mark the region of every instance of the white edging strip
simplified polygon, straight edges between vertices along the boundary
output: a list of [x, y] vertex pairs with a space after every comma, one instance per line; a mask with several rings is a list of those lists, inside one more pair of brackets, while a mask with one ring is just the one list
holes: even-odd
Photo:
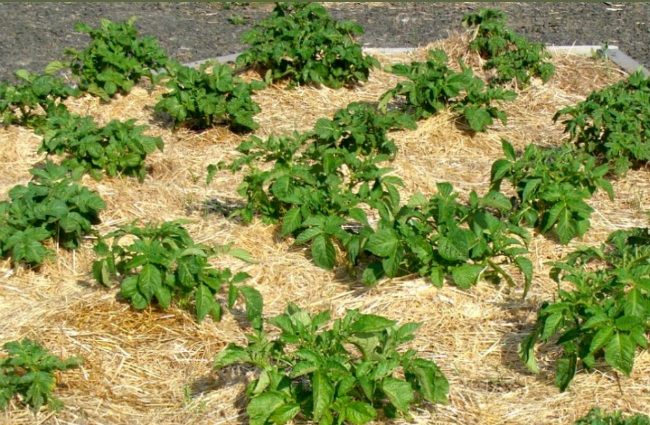
[[[604, 54], [607, 57], [626, 72], [631, 73], [640, 70], [645, 76], [650, 76], [650, 71], [622, 51], [616, 46], [608, 46]], [[589, 56], [602, 49], [602, 46], [592, 45], [556, 46], [547, 46], [548, 51], [552, 54], [571, 54]], [[212, 59], [206, 59], [183, 64], [192, 67], [197, 67], [204, 63], [211, 61], [216, 61], [222, 63], [227, 63], [234, 62], [240, 53], [236, 53], [217, 57]], [[389, 54], [409, 53], [419, 49], [412, 47], [398, 47], [396, 48], [363, 48], [368, 52], [374, 52], [382, 54]]]

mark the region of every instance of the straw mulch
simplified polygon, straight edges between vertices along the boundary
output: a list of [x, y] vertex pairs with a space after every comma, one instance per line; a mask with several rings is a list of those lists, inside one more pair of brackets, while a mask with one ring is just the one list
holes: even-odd
[[[644, 211], [650, 210], [650, 169], [636, 170], [614, 183], [617, 198], [613, 202], [600, 192], [589, 203], [595, 208], [591, 229], [584, 239], [564, 248], [542, 237], [535, 237], [530, 247], [537, 274], [529, 297], [521, 301], [521, 289], [482, 283], [467, 292], [448, 285], [438, 290], [422, 279], [394, 279], [366, 289], [342, 270], [326, 271], [312, 265], [305, 250], [278, 239], [275, 227], [258, 222], [245, 226], [210, 211], [210, 203], [236, 200], [241, 175], [219, 173], [211, 185], [205, 186], [206, 165], [236, 157], [235, 147], [244, 138], [220, 127], [199, 134], [184, 130], [174, 132], [153, 120], [152, 108], [160, 88], [151, 93], [139, 86], [129, 95], [105, 105], [90, 97], [68, 101], [68, 106], [76, 112], [89, 114], [99, 120], [135, 118], [164, 139], [166, 151], [149, 156], [150, 175], [142, 185], [129, 178], [86, 179], [85, 184], [98, 191], [108, 204], [99, 229], [102, 233], [134, 220], [151, 221], [190, 218], [189, 230], [196, 240], [210, 244], [232, 243], [251, 252], [258, 262], [252, 265], [225, 258], [217, 260], [218, 265], [247, 271], [264, 297], [267, 317], [281, 312], [290, 301], [313, 311], [330, 308], [337, 317], [349, 308], [423, 324], [412, 346], [441, 367], [451, 383], [450, 404], [420, 407], [412, 413], [416, 424], [570, 424], [596, 404], [601, 408], [650, 413], [650, 353], [639, 351], [632, 376], [627, 378], [605, 367], [592, 373], [579, 373], [567, 392], [561, 393], [553, 386], [552, 359], [559, 353], [551, 347], [540, 351], [542, 373], [538, 377], [527, 372], [516, 355], [517, 344], [531, 328], [539, 303], [554, 296], [556, 286], [548, 277], [548, 261], [556, 260], [580, 244], [600, 244], [612, 230], [648, 225]], [[243, 343], [246, 330], [239, 315], [226, 314], [222, 322], [195, 323], [190, 314], [180, 309], [135, 311], [115, 297], [118, 290], [101, 288], [93, 282], [89, 272], [93, 257], [91, 239], [78, 252], [59, 251], [56, 260], [38, 270], [12, 269], [7, 261], [0, 264], [0, 333], [2, 341], [28, 337], [37, 339], [59, 356], [80, 355], [86, 360], [82, 368], [61, 374], [56, 393], [66, 405], [57, 416], [44, 411], [36, 416], [14, 405], [0, 415], [0, 424], [246, 424], [244, 386], [252, 371], [238, 370], [215, 375], [211, 370], [212, 357], [229, 342]], [[562, 126], [551, 121], [555, 110], [583, 99], [589, 92], [625, 77], [609, 63], [578, 56], [556, 56], [557, 75], [546, 85], [536, 83], [520, 93], [516, 101], [502, 105], [508, 115], [508, 126], [496, 125], [486, 133], [470, 136], [448, 112], [419, 123], [418, 130], [394, 133], [399, 152], [392, 166], [405, 181], [404, 196], [417, 191], [431, 195], [437, 182], [450, 181], [463, 194], [486, 191], [491, 163], [501, 155], [500, 138], [507, 138], [519, 149], [530, 143], [549, 145], [562, 143]], [[397, 77], [375, 70], [367, 84], [351, 90], [271, 87], [254, 95], [263, 110], [255, 119], [261, 124], [259, 136], [308, 129], [319, 119], [356, 100], [372, 101], [397, 82]], [[11, 186], [29, 181], [28, 169], [44, 157], [38, 154], [39, 138], [27, 130], [13, 127], [0, 130], [0, 190], [3, 196]], [[466, 40], [460, 35], [434, 44], [455, 59], [461, 58], [478, 69], [479, 60], [465, 52]], [[425, 49], [409, 55], [380, 58], [383, 64], [424, 58]]]

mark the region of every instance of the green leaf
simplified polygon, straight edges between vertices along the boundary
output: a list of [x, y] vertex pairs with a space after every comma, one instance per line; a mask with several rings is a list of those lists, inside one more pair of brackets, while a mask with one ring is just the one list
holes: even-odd
[[594, 336], [591, 342], [589, 349], [590, 353], [595, 353], [609, 342], [611, 337], [614, 335], [615, 328], [612, 326], [606, 326], [598, 330]]
[[523, 294], [523, 298], [525, 298], [532, 282], [533, 274], [533, 264], [531, 260], [527, 258], [522, 256], [517, 256], [519, 257], [515, 257], [515, 263], [524, 276], [525, 280], [524, 290]]
[[286, 423], [293, 419], [300, 411], [300, 404], [286, 404], [276, 409], [275, 409], [269, 418], [270, 421], [277, 425]]
[[361, 333], [368, 333], [379, 332], [392, 327], [396, 325], [396, 321], [388, 319], [384, 317], [370, 314], [359, 315], [359, 318], [351, 324], [350, 329], [351, 332], [356, 334]]
[[142, 269], [138, 277], [138, 290], [147, 300], [151, 300], [151, 299], [156, 291], [156, 288], [162, 286], [162, 276], [160, 272], [157, 267], [152, 264], [145, 264]]
[[320, 234], [313, 239], [312, 244], [311, 251], [314, 262], [317, 266], [327, 269], [331, 269], [334, 267], [336, 259], [336, 252], [332, 243], [328, 237], [323, 234]]
[[355, 425], [362, 425], [374, 420], [377, 414], [373, 406], [367, 403], [359, 401], [354, 401], [346, 404], [343, 414], [345, 420]]
[[556, 372], [555, 385], [559, 388], [561, 392], [564, 392], [575, 375], [576, 371], [577, 363], [577, 356], [573, 353], [566, 353], [557, 361]]
[[421, 359], [415, 359], [406, 369], [406, 375], [408, 380], [412, 374], [413, 375], [417, 390], [420, 392], [423, 398], [433, 403], [446, 403], [448, 400], [447, 396], [449, 391], [449, 382], [435, 364], [434, 362]]
[[632, 370], [634, 362], [634, 357], [636, 345], [629, 335], [617, 332], [611, 338], [605, 347], [605, 359], [608, 364], [629, 376]]
[[216, 302], [212, 293], [208, 287], [202, 284], [197, 286], [195, 293], [195, 303], [197, 320], [200, 322], [210, 313], [211, 313], [216, 306]]
[[397, 249], [399, 241], [397, 235], [393, 229], [381, 229], [369, 236], [365, 248], [370, 252], [381, 257], [388, 257], [394, 255]]
[[381, 382], [381, 389], [394, 407], [401, 412], [407, 412], [411, 403], [414, 401], [414, 392], [411, 386], [408, 382], [399, 379], [388, 377]]
[[214, 369], [220, 369], [234, 364], [249, 363], [251, 360], [250, 355], [246, 349], [231, 343], [216, 356], [214, 362]]
[[287, 212], [284, 217], [281, 232], [281, 236], [286, 236], [293, 233], [295, 231], [301, 226], [302, 222], [302, 217], [301, 212], [299, 208], [293, 208]]
[[456, 244], [449, 239], [445, 237], [440, 237], [438, 241], [438, 247], [440, 255], [446, 260], [451, 261], [464, 261], [468, 259], [468, 254], [462, 245], [459, 245], [460, 241], [456, 240]]
[[455, 284], [459, 286], [460, 288], [467, 289], [476, 284], [481, 273], [484, 269], [484, 266], [479, 265], [475, 264], [466, 264], [456, 267], [452, 270], [452, 278]]
[[266, 392], [253, 397], [248, 404], [246, 411], [249, 417], [250, 425], [266, 425], [267, 421], [276, 409], [280, 408], [284, 403], [283, 397], [277, 393], [273, 392]]
[[240, 286], [239, 290], [245, 300], [246, 306], [247, 317], [253, 327], [253, 328], [260, 329], [262, 325], [261, 320], [262, 320], [263, 300], [261, 293], [256, 289], [249, 286]]
[[329, 381], [327, 376], [322, 371], [315, 371], [312, 377], [313, 405], [313, 416], [314, 420], [318, 421], [327, 413], [334, 398], [334, 387]]

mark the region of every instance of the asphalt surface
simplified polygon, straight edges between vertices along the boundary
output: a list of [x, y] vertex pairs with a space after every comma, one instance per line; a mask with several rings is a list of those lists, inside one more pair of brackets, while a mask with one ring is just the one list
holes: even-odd
[[[80, 21], [96, 25], [100, 18], [123, 20], [135, 15], [141, 33], [156, 36], [171, 56], [185, 62], [189, 62], [241, 51], [244, 47], [239, 41], [241, 33], [267, 14], [272, 5], [255, 3], [234, 4], [228, 8], [219, 3], [0, 3], [0, 79], [8, 79], [16, 69], [24, 68], [38, 72], [50, 61], [61, 58], [66, 47], [82, 48], [88, 39], [84, 34], [74, 33], [73, 24]], [[360, 41], [364, 45], [374, 47], [406, 47], [423, 45], [461, 28], [460, 22], [464, 14], [482, 7], [499, 7], [508, 14], [511, 27], [534, 40], [557, 45], [603, 44], [616, 45], [645, 66], [650, 68], [650, 3], [601, 3], [415, 3], [327, 3], [335, 18], [355, 20], [363, 26], [366, 32]], [[246, 23], [234, 24], [238, 20]]]

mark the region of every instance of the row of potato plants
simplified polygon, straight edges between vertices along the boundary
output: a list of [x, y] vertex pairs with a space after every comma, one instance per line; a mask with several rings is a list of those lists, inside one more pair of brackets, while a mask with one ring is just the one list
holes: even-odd
[[[241, 190], [248, 194], [248, 205], [240, 213], [248, 220], [262, 209], [264, 218], [282, 221], [282, 234], [296, 236], [296, 242], [310, 242], [315, 263], [328, 268], [335, 264], [335, 244], [345, 249], [350, 264], [364, 263], [363, 279], [370, 284], [383, 275], [416, 272], [429, 277], [438, 285], [448, 273], [459, 286], [468, 287], [482, 277], [513, 279], [491, 258], [506, 253], [524, 273], [528, 288], [533, 265], [524, 257], [527, 234], [517, 223], [543, 223], [547, 230], [554, 225], [552, 211], [545, 216], [538, 204], [519, 214], [519, 220], [503, 220], [517, 209], [501, 194], [492, 190], [483, 199], [472, 193], [468, 206], [458, 202], [450, 185], [440, 184], [437, 196], [428, 200], [419, 194], [401, 206], [397, 188], [401, 181], [379, 166], [396, 153], [394, 143], [385, 136], [389, 129], [413, 126], [409, 118], [401, 114], [379, 114], [367, 105], [354, 103], [330, 120], [321, 120], [310, 134], [249, 140], [239, 147], [245, 157], [230, 166], [234, 169], [246, 165], [253, 168]], [[327, 320], [325, 313], [314, 317], [291, 305], [285, 314], [270, 321], [284, 332], [279, 340], [271, 343], [261, 331], [261, 296], [252, 288], [239, 284], [246, 275], [212, 269], [207, 262], [212, 250], [195, 244], [178, 223], [168, 223], [158, 228], [125, 227], [106, 237], [115, 239], [112, 246], [100, 241], [96, 249], [101, 258], [93, 266], [97, 280], [106, 284], [119, 275], [122, 296], [139, 309], [154, 301], [166, 309], [173, 296], [194, 300], [197, 318], [221, 316], [221, 307], [213, 298], [225, 283], [228, 287], [228, 307], [232, 307], [238, 295], [242, 293], [255, 332], [247, 348], [231, 346], [217, 357], [216, 368], [235, 363], [251, 363], [263, 370], [259, 379], [250, 384], [248, 413], [253, 423], [285, 423], [299, 413], [323, 423], [365, 423], [375, 418], [378, 409], [388, 416], [406, 412], [416, 396], [432, 401], [443, 401], [447, 391], [446, 381], [433, 362], [388, 349], [410, 340], [416, 324], [398, 326], [388, 319], [352, 311], [334, 324], [333, 330], [316, 333]], [[234, 77], [229, 67], [215, 65], [210, 74], [163, 61], [146, 63], [139, 75], [124, 77], [125, 64], [98, 63], [81, 52], [73, 52], [78, 74], [84, 69], [86, 81], [78, 85], [106, 99], [118, 92], [126, 93], [143, 74], [155, 79], [154, 67], [167, 67], [170, 90], [155, 108], [170, 115], [176, 124], [200, 128], [220, 123], [230, 124], [233, 129], [254, 130], [252, 115], [259, 110], [249, 98], [253, 87]], [[482, 131], [495, 118], [505, 121], [505, 114], [490, 105], [491, 100], [508, 100], [515, 95], [496, 86], [485, 87], [466, 67], [459, 73], [449, 70], [443, 52], [434, 52], [427, 63], [395, 66], [395, 72], [410, 79], [382, 97], [383, 110], [393, 97], [404, 96], [409, 109], [419, 119], [448, 106], [461, 112], [472, 130]], [[337, 52], [325, 73], [316, 61], [306, 60], [308, 71], [291, 69], [298, 61], [273, 62], [273, 58], [255, 62], [254, 55], [242, 56], [239, 65], [265, 67], [267, 81], [285, 78], [302, 83], [311, 81], [337, 87], [334, 76], [347, 75], [344, 85], [367, 79], [367, 70], [345, 74], [333, 65], [348, 67]], [[283, 36], [287, 28], [300, 41], [304, 24], [321, 19], [329, 39], [336, 38], [335, 31], [352, 31], [352, 25], [333, 23], [319, 5], [278, 5], [265, 25]], [[521, 204], [533, 203], [541, 198], [535, 191], [550, 192], [544, 184], [530, 183], [530, 164], [517, 164], [513, 149], [504, 142], [504, 151], [512, 164], [493, 167], [493, 189], [504, 179], [518, 179], [516, 186], [524, 182]], [[134, 43], [131, 29], [113, 41], [119, 29], [105, 20], [100, 31], [83, 28], [92, 35], [96, 57], [111, 49], [157, 50], [154, 41]], [[517, 65], [517, 51], [530, 47], [509, 33], [500, 33], [499, 24], [483, 18], [465, 21], [480, 26], [478, 35], [504, 37], [512, 64], [495, 64], [502, 84], [508, 71], [522, 83], [528, 82], [520, 73], [506, 69]], [[608, 189], [600, 169], [580, 182], [587, 188], [598, 187]], [[261, 158], [272, 163], [277, 175], [264, 174], [253, 163]], [[67, 125], [64, 118], [51, 131], [50, 150], [67, 143], [56, 140], [56, 130]], [[115, 241], [126, 235], [136, 236], [136, 242], [125, 248]], [[526, 70], [546, 80], [553, 68]], [[356, 345], [364, 356], [357, 358], [345, 349], [345, 343]], [[544, 154], [532, 150], [528, 162], [538, 163]], [[427, 83], [428, 97], [418, 99], [416, 95]], [[259, 57], [273, 44], [258, 43]], [[284, 351], [284, 344], [297, 344], [297, 350]], [[405, 380], [393, 375], [401, 367]], [[103, 168], [99, 159], [85, 161]], [[579, 236], [584, 224], [578, 224], [574, 233]], [[381, 354], [387, 363], [374, 364]], [[575, 168], [575, 164], [561, 164], [560, 168]], [[567, 226], [559, 220], [555, 227], [563, 229]], [[251, 44], [256, 44], [255, 35], [249, 35]], [[92, 130], [80, 132], [98, 137]], [[277, 365], [294, 364], [288, 370]], [[321, 356], [330, 347], [330, 356]]]

